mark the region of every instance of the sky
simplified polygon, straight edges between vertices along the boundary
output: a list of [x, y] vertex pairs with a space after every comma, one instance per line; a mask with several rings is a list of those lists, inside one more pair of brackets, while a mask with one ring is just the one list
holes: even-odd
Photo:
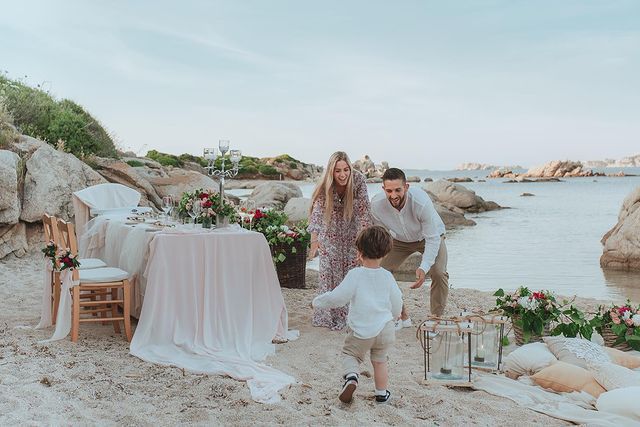
[[324, 165], [332, 152], [343, 149], [353, 161], [367, 154], [377, 163], [386, 159], [392, 167], [449, 170], [464, 162], [532, 166], [556, 159], [584, 160], [615, 159], [640, 153], [640, 1], [539, 0], [399, 1], [364, 0], [162, 1], [141, 0], [81, 1], [6, 1], [0, 12], [0, 70], [31, 85], [40, 85], [57, 98], [69, 98], [83, 105], [112, 133], [121, 148], [143, 154], [150, 149], [176, 154], [201, 154], [204, 147], [217, 146], [218, 139], [230, 139], [231, 146], [250, 156], [265, 157], [286, 153], [303, 161]]

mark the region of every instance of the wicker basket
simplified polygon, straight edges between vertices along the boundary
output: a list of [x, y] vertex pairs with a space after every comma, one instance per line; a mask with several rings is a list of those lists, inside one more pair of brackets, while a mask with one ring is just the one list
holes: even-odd
[[[273, 256], [276, 252], [284, 251], [286, 258], [283, 262], [276, 262], [276, 268], [277, 274], [281, 287], [292, 288], [305, 288], [305, 282], [307, 250], [307, 245], [297, 242], [292, 245], [283, 244], [274, 245], [270, 247]], [[291, 248], [296, 248], [296, 253], [291, 253]]]
[[[525, 344], [524, 339], [524, 335], [523, 331], [521, 327], [516, 325], [516, 321], [520, 319], [517, 317], [512, 317], [512, 327], [515, 335], [516, 345], [521, 346]], [[549, 323], [544, 326], [543, 334], [542, 336], [533, 334], [531, 334], [528, 343], [534, 342], [538, 342], [542, 341], [543, 336], [549, 336], [551, 329]]]
[[614, 346], [615, 341], [619, 338], [612, 330], [609, 326], [603, 326], [601, 334], [603, 338], [605, 346], [617, 349], [623, 351], [630, 351], [631, 347], [625, 342], [619, 344]]

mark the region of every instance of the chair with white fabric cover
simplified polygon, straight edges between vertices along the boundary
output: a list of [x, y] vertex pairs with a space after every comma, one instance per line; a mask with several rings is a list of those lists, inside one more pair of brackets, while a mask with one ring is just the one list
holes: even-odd
[[[132, 334], [130, 320], [130, 306], [131, 292], [128, 272], [115, 267], [105, 267], [84, 270], [75, 268], [72, 272], [73, 282], [78, 281], [77, 285], [71, 288], [72, 297], [71, 336], [72, 343], [78, 341], [80, 323], [89, 322], [112, 322], [115, 333], [121, 333], [119, 322], [123, 320], [126, 340], [131, 342]], [[74, 233], [73, 224], [65, 222], [66, 232], [70, 234]], [[87, 298], [87, 292], [96, 295], [103, 295], [104, 299]], [[93, 317], [98, 313], [102, 313], [104, 317]], [[118, 306], [122, 306], [122, 316], [118, 310]], [[90, 314], [91, 317], [82, 317]]]
[[128, 209], [135, 209], [140, 213], [145, 210], [151, 210], [147, 208], [138, 207], [142, 195], [137, 191], [124, 185], [116, 183], [106, 183], [96, 185], [77, 191], [72, 194], [72, 198], [75, 214], [75, 223], [76, 227], [81, 234], [84, 231], [84, 227], [92, 215], [103, 213], [114, 210], [118, 211], [124, 209], [123, 213]]
[[[72, 253], [77, 254], [78, 252], [78, 247], [77, 238], [74, 225], [61, 219], [57, 219], [58, 227], [58, 236], [60, 240], [61, 247], [69, 249]], [[96, 258], [79, 258], [80, 266], [80, 270], [84, 270], [98, 268], [107, 267], [107, 264], [103, 260]]]

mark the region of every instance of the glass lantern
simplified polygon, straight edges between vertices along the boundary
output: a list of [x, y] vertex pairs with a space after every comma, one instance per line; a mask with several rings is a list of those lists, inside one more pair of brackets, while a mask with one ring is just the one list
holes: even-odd
[[[471, 334], [469, 335], [471, 347], [471, 368], [489, 372], [496, 372], [500, 370], [502, 360], [504, 329], [507, 317], [495, 313], [483, 314], [467, 313], [463, 312], [462, 317], [470, 321], [473, 325]], [[465, 364], [468, 364], [469, 357], [465, 357]]]
[[466, 361], [471, 350], [469, 336], [472, 330], [472, 323], [467, 320], [455, 319], [431, 318], [421, 324], [419, 329], [420, 339], [424, 351], [425, 383], [437, 383], [452, 386], [471, 386], [471, 368]]

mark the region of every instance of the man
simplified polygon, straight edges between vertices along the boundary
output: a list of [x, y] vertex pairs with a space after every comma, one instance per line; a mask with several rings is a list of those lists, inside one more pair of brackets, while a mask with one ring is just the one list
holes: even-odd
[[[393, 238], [393, 249], [383, 260], [381, 266], [393, 273], [413, 252], [421, 252], [422, 260], [416, 272], [416, 280], [410, 289], [416, 289], [422, 286], [428, 273], [432, 282], [430, 292], [430, 310], [432, 315], [441, 316], [444, 312], [448, 294], [447, 252], [444, 240], [445, 225], [436, 211], [430, 198], [425, 191], [409, 187], [404, 172], [396, 168], [389, 168], [382, 176], [384, 192], [373, 197], [371, 207], [374, 223], [381, 225], [388, 229]], [[411, 327], [411, 322], [403, 305], [399, 327]]]

